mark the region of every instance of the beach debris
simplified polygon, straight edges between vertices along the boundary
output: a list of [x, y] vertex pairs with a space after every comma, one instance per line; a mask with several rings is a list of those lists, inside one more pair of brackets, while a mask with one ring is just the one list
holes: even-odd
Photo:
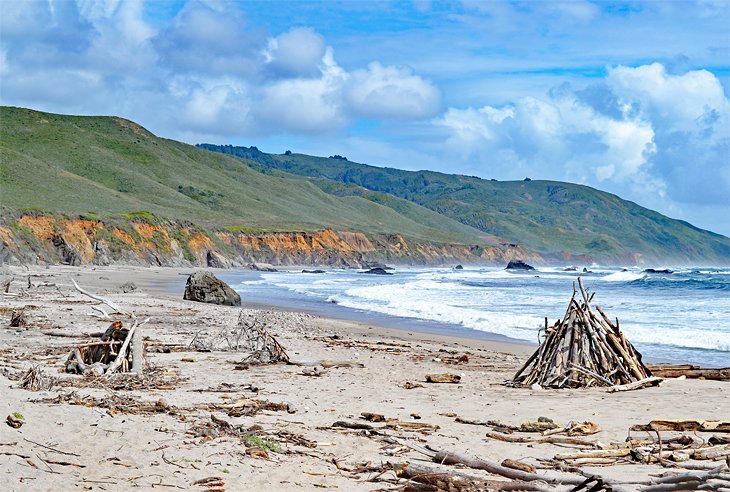
[[225, 483], [224, 479], [222, 477], [212, 476], [201, 479], [195, 481], [190, 484], [192, 485], [201, 487], [209, 490], [209, 492], [220, 490], [221, 491], [224, 489]]
[[[98, 295], [94, 293], [88, 291], [80, 287], [74, 279], [71, 279], [71, 281], [78, 292], [100, 302], [106, 305], [113, 310], [113, 312], [127, 316], [133, 318], [134, 314], [130, 312], [123, 310], [110, 300], [104, 297]], [[101, 312], [103, 318], [109, 318], [109, 314], [100, 307], [96, 306], [94, 308]]]
[[285, 411], [288, 413], [296, 413], [296, 409], [291, 403], [281, 402], [273, 402], [266, 400], [259, 400], [244, 398], [233, 403], [221, 404], [209, 404], [205, 406], [209, 410], [214, 410], [226, 412], [228, 416], [232, 417], [249, 416], [255, 415], [262, 411]]
[[693, 365], [680, 365], [658, 364], [656, 365], [647, 365], [647, 367], [652, 373], [655, 376], [663, 378], [673, 378], [684, 377], [688, 379], [704, 379], [711, 380], [730, 381], [730, 367], [722, 368], [703, 368]]
[[150, 321], [150, 317], [140, 322], [135, 318], [132, 325], [128, 330], [124, 329], [121, 322], [117, 321], [112, 324], [102, 336], [102, 341], [81, 343], [75, 346], [66, 356], [65, 363], [66, 372], [97, 377], [103, 375], [110, 376], [116, 372], [127, 373], [133, 373], [139, 376], [143, 374], [145, 361], [144, 348], [141, 331], [141, 327]]
[[535, 491], [547, 491], [552, 489], [527, 482], [487, 480], [479, 477], [472, 476], [459, 472], [437, 468], [421, 464], [405, 463], [393, 465], [397, 477], [408, 482], [403, 490], [416, 491], [472, 491], [487, 490], [491, 491], [506, 490]]
[[443, 374], [429, 374], [425, 376], [426, 382], [433, 383], [449, 383], [456, 384], [460, 383], [461, 379], [461, 375], [445, 373]]
[[198, 302], [232, 306], [241, 306], [241, 301], [240, 295], [227, 284], [216, 277], [211, 272], [203, 271], [197, 271], [190, 275], [187, 280], [183, 300], [190, 300]]
[[320, 367], [320, 369], [325, 369], [343, 367], [356, 367], [361, 368], [365, 365], [361, 362], [348, 360], [340, 361], [325, 359], [320, 360], [290, 360], [286, 363], [290, 365], [301, 366]]
[[408, 390], [418, 388], [422, 388], [425, 386], [419, 383], [414, 383], [407, 381], [406, 381], [403, 386], [404, 389]]
[[[659, 379], [648, 380], [653, 374], [641, 361], [641, 355], [625, 337], [619, 328], [618, 318], [614, 324], [599, 306], [596, 306], [597, 315], [590, 306], [593, 295], [588, 295], [579, 276], [578, 281], [579, 291], [575, 287], [567, 310], [562, 320], [558, 320], [552, 327], [548, 327], [547, 317], [545, 321], [545, 336], [541, 345], [517, 372], [508, 385], [529, 387], [536, 383], [545, 388], [572, 388], [596, 386], [618, 386], [645, 380], [641, 386], [645, 383], [658, 384]], [[582, 300], [577, 299], [578, 291], [581, 295]]]
[[509, 459], [504, 459], [500, 464], [505, 467], [523, 471], [529, 473], [536, 473], [536, 468], [532, 465], [515, 460]]
[[549, 430], [557, 429], [559, 426], [551, 419], [547, 417], [538, 417], [538, 420], [535, 422], [526, 422], [521, 424], [517, 430], [521, 432], [541, 432]]
[[15, 429], [19, 429], [25, 422], [24, 416], [18, 412], [14, 412], [6, 417], [6, 424]]
[[201, 336], [200, 332], [196, 334], [188, 347], [200, 351], [237, 351], [249, 353], [240, 363], [257, 364], [272, 364], [281, 362], [288, 363], [289, 359], [285, 349], [267, 330], [267, 323], [259, 317], [241, 311], [236, 326], [232, 328], [224, 328], [214, 335], [207, 337]]
[[18, 309], [12, 311], [9, 325], [11, 327], [25, 327], [28, 323], [28, 318], [26, 313], [24, 309]]
[[695, 420], [653, 420], [646, 424], [640, 424], [634, 425], [629, 429], [632, 431], [680, 431], [703, 432], [730, 432], [730, 421], [717, 421]]
[[630, 391], [658, 385], [662, 382], [662, 378], [654, 376], [649, 376], [649, 377], [630, 383], [610, 386], [606, 391], [610, 393], [614, 392]]
[[26, 390], [33, 391], [50, 390], [57, 383], [57, 379], [48, 375], [41, 370], [39, 365], [36, 365], [27, 370], [21, 377], [18, 384], [18, 387]]
[[320, 377], [324, 375], [327, 371], [321, 367], [319, 366], [316, 366], [312, 367], [307, 367], [303, 368], [300, 374], [306, 376]]

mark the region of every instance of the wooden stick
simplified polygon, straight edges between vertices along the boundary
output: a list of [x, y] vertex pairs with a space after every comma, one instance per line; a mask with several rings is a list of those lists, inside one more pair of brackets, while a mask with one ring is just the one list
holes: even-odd
[[118, 313], [126, 315], [130, 317], [134, 318], [133, 314], [123, 310], [111, 301], [105, 298], [95, 294], [89, 292], [83, 289], [78, 285], [74, 279], [71, 279], [71, 281], [74, 285], [77, 291], [91, 298], [101, 302], [105, 304]]
[[655, 376], [651, 376], [628, 384], [619, 385], [615, 385], [608, 388], [606, 392], [612, 392], [629, 391], [638, 389], [650, 386], [657, 386], [664, 380]]
[[131, 341], [132, 337], [134, 333], [138, 327], [143, 325], [148, 322], [151, 318], [146, 318], [143, 322], [138, 324], [136, 320], [133, 325], [130, 329], [115, 360], [110, 365], [106, 373], [107, 376], [113, 374], [122, 364], [125, 359], [126, 361], [126, 351]]
[[136, 330], [132, 338], [131, 352], [132, 366], [132, 372], [138, 376], [142, 377], [144, 366], [144, 345], [141, 325], [138, 325]]

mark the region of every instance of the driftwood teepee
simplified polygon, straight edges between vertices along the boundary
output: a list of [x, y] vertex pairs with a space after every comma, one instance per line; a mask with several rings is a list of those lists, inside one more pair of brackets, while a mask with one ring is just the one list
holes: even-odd
[[551, 327], [546, 326], [544, 340], [538, 349], [518, 371], [510, 384], [517, 386], [530, 386], [536, 383], [543, 387], [562, 388], [570, 388], [596, 386], [611, 386], [636, 382], [651, 376], [651, 372], [643, 365], [640, 354], [626, 339], [619, 329], [617, 318], [615, 325], [599, 306], [595, 306], [598, 316], [589, 305], [594, 295], [588, 296], [580, 278], [577, 279], [582, 300], [577, 298], [578, 292], [575, 288], [564, 318]]

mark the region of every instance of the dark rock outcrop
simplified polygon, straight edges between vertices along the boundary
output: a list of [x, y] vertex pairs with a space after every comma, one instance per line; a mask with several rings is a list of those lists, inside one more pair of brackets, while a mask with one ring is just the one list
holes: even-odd
[[217, 278], [211, 272], [199, 271], [191, 274], [187, 281], [184, 296], [184, 300], [191, 300], [199, 302], [233, 306], [241, 306], [241, 300], [240, 295], [224, 282]]
[[535, 268], [521, 260], [510, 260], [505, 270], [515, 270], [530, 271], [535, 270]]
[[318, 269], [314, 270], [308, 270], [304, 269], [303, 271], [302, 269], [302, 273], [316, 274], [323, 274], [326, 272], [323, 270]]
[[376, 268], [371, 268], [371, 269], [360, 273], [366, 274], [383, 275], [392, 275], [394, 274], [388, 272], [384, 269], [379, 267], [374, 267]]
[[454, 270], [463, 270], [463, 266], [459, 264], [454, 267]]
[[386, 264], [374, 261], [367, 261], [363, 263], [363, 268], [373, 269], [380, 268], [378, 269], [389, 270], [394, 270], [394, 268], [386, 265]]
[[673, 272], [672, 270], [666, 269], [656, 269], [651, 268], [643, 270], [643, 273], [652, 274], [672, 274]]

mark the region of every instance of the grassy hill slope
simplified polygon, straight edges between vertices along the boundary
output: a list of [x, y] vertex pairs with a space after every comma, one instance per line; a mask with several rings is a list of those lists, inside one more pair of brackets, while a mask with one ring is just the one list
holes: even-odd
[[[144, 210], [166, 217], [190, 221], [199, 225], [245, 230], [310, 231], [326, 227], [376, 234], [399, 233], [410, 238], [437, 242], [471, 244], [482, 242], [483, 233], [411, 202], [379, 193], [366, 197], [351, 192], [344, 196], [328, 193], [308, 179], [259, 166], [258, 170], [232, 157], [210, 152], [182, 143], [157, 137], [135, 123], [117, 117], [80, 117], [50, 114], [20, 108], [2, 107], [0, 111], [0, 205], [10, 209], [35, 209], [99, 217], [118, 216]], [[392, 206], [378, 203], [382, 199]]]
[[727, 237], [697, 228], [683, 221], [674, 220], [614, 195], [585, 186], [544, 180], [501, 182], [473, 177], [425, 171], [416, 172], [370, 166], [336, 158], [327, 158], [296, 154], [279, 155], [262, 153], [255, 148], [204, 145], [200, 147], [254, 160], [265, 166], [305, 176], [317, 177], [320, 187], [331, 191], [333, 186], [328, 179], [354, 186], [339, 190], [340, 194], [355, 193], [361, 187], [406, 199], [489, 234], [525, 244], [529, 248], [548, 254], [559, 255], [562, 251], [619, 261], [633, 257], [660, 263], [702, 263], [727, 264], [730, 259], [730, 241]]

